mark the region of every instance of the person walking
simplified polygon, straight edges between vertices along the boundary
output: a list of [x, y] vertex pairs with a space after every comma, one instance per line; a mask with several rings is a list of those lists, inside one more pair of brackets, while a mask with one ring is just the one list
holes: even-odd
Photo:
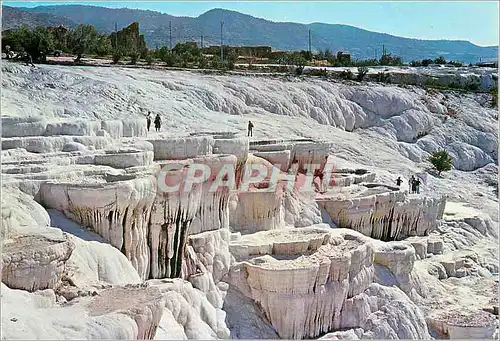
[[415, 177], [412, 175], [408, 182], [409, 184], [409, 193], [413, 194], [415, 192], [413, 192]]
[[253, 128], [254, 126], [252, 122], [250, 121], [249, 120], [248, 127], [248, 132], [247, 137], [253, 137]]
[[400, 186], [401, 185], [403, 181], [400, 176], [396, 179], [396, 183], [399, 188]]
[[421, 183], [420, 178], [417, 177], [415, 180], [415, 190], [418, 195], [421, 192], [419, 191], [420, 185]]
[[155, 125], [155, 129], [158, 133], [160, 131], [161, 127], [161, 119], [159, 114], [158, 113], [154, 121]]
[[146, 116], [147, 124], [147, 131], [149, 132], [152, 120], [151, 115], [151, 113], [152, 112], [148, 111], [148, 115]]

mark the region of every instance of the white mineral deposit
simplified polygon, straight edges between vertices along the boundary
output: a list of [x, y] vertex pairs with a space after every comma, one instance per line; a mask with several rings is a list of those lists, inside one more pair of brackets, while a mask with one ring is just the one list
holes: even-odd
[[[2, 285], [2, 339], [227, 339], [231, 338], [298, 339], [379, 339], [494, 338], [498, 324], [498, 189], [498, 113], [483, 104], [479, 94], [431, 91], [417, 86], [401, 86], [367, 82], [350, 84], [307, 77], [296, 80], [238, 75], [204, 75], [193, 72], [124, 68], [38, 65], [35, 69], [18, 63], [2, 63]], [[453, 158], [453, 168], [437, 177], [425, 159], [437, 149], [446, 149]], [[145, 113], [162, 116], [162, 131], [147, 132]], [[408, 193], [408, 179], [417, 173], [423, 181], [418, 194]], [[245, 137], [248, 120], [254, 122], [253, 137]], [[447, 114], [450, 107], [457, 112], [453, 117]]]

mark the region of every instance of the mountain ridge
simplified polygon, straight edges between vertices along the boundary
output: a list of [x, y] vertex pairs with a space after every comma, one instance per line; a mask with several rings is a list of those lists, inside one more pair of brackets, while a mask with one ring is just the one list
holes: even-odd
[[85, 5], [54, 5], [29, 8], [3, 6], [4, 14], [10, 26], [15, 26], [13, 18], [9, 18], [9, 8], [35, 15], [50, 15], [53, 21], [58, 18], [77, 24], [89, 24], [95, 26], [101, 32], [109, 33], [113, 31], [115, 20], [120, 29], [135, 21], [139, 22], [141, 31], [145, 36], [148, 46], [152, 48], [169, 44], [169, 21], [172, 21], [172, 40], [174, 44], [181, 41], [201, 41], [202, 34], [205, 45], [220, 45], [220, 19], [224, 19], [224, 43], [231, 45], [267, 45], [276, 50], [308, 50], [308, 30], [312, 30], [312, 50], [328, 48], [333, 51], [345, 50], [350, 52], [355, 59], [362, 59], [380, 57], [383, 44], [388, 52], [402, 57], [406, 61], [442, 56], [449, 60], [461, 60], [465, 62], [476, 62], [480, 59], [497, 59], [499, 46], [480, 46], [465, 40], [449, 40], [443, 39], [435, 40], [401, 37], [386, 33], [376, 32], [353, 26], [342, 24], [311, 23], [307, 24], [288, 22], [276, 22], [231, 10], [215, 8], [205, 12], [196, 17], [176, 16], [151, 10], [124, 8], [113, 8]]

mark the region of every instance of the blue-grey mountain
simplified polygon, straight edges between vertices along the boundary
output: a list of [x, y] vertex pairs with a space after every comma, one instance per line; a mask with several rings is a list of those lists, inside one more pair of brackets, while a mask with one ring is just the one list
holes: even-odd
[[28, 16], [32, 23], [54, 25], [59, 20], [61, 24], [69, 26], [76, 24], [89, 24], [95, 26], [99, 31], [109, 33], [113, 31], [116, 21], [119, 30], [134, 21], [140, 22], [140, 29], [143, 34], [149, 47], [153, 48], [169, 44], [169, 21], [172, 27], [172, 40], [174, 44], [179, 41], [194, 41], [201, 42], [203, 36], [204, 45], [220, 44], [220, 21], [224, 20], [224, 43], [232, 45], [266, 45], [279, 50], [308, 50], [308, 31], [312, 31], [312, 50], [329, 49], [335, 52], [341, 50], [350, 52], [355, 59], [362, 59], [380, 57], [383, 44], [389, 53], [400, 56], [406, 61], [442, 56], [449, 60], [457, 60], [474, 63], [479, 60], [498, 59], [498, 46], [481, 47], [467, 41], [451, 40], [425, 40], [405, 38], [369, 31], [346, 25], [315, 23], [309, 25], [285, 22], [274, 22], [233, 11], [218, 9], [211, 10], [197, 17], [178, 17], [153, 11], [123, 8], [115, 9], [94, 6], [72, 5], [58, 5], [56, 6], [40, 6], [32, 8], [21, 8], [3, 7], [4, 24], [3, 29], [22, 25]]

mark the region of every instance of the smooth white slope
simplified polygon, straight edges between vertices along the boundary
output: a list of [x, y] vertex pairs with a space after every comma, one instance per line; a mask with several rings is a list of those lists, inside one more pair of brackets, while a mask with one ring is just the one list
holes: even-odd
[[[292, 77], [282, 78], [203, 75], [192, 72], [179, 72], [124, 68], [41, 66], [34, 69], [17, 64], [3, 63], [2, 116], [45, 116], [48, 120], [57, 119], [72, 120], [76, 117], [87, 120], [144, 118], [146, 111], [162, 114], [164, 125], [161, 135], [169, 136], [204, 131], [234, 131], [245, 136], [247, 120], [251, 120], [255, 123], [254, 138], [295, 138], [304, 137], [334, 141], [333, 153], [341, 159], [388, 170], [387, 180], [391, 182], [400, 174], [406, 180], [410, 173], [419, 172], [429, 165], [424, 162], [430, 151], [445, 147], [455, 158], [454, 165], [459, 169], [472, 172], [450, 171], [441, 180], [430, 176], [422, 190], [450, 195], [450, 199], [468, 202], [478, 208], [484, 208], [496, 220], [498, 200], [494, 188], [497, 172], [498, 118], [495, 110], [481, 106], [485, 101], [485, 95], [427, 94], [423, 89], [369, 84], [351, 86], [317, 79], [302, 80]], [[456, 118], [446, 116], [449, 107], [457, 112]]]

